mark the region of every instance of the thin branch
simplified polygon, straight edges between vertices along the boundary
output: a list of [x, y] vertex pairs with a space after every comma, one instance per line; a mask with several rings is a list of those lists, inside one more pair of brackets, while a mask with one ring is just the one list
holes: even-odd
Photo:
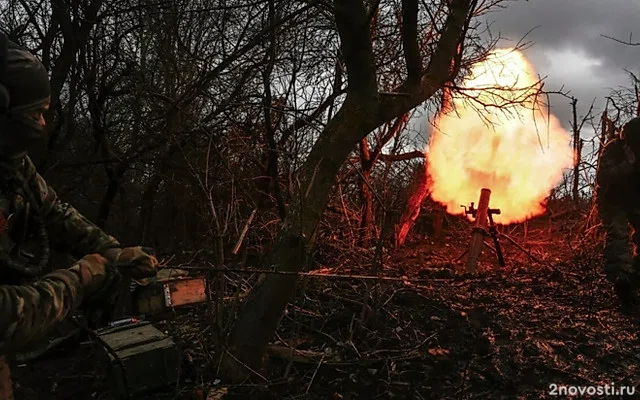
[[361, 0], [345, 0], [335, 3], [335, 19], [341, 43], [341, 50], [345, 61], [349, 85], [347, 91], [361, 96], [374, 97], [377, 89], [375, 64], [375, 58], [370, 37], [370, 27], [366, 10]]
[[420, 84], [416, 87], [412, 82], [406, 81], [396, 88], [395, 92], [410, 94], [406, 96], [381, 96], [374, 118], [371, 118], [367, 127], [369, 131], [392, 119], [409, 111], [433, 96], [442, 86], [446, 82], [450, 81], [457, 73], [459, 65], [452, 69], [452, 62], [457, 56], [460, 48], [459, 44], [464, 40], [469, 21], [469, 16], [472, 15], [476, 4], [476, 0], [452, 0], [449, 4], [449, 13], [444, 24], [444, 28], [434, 52], [426, 69], [422, 75]]
[[601, 36], [605, 38], [616, 42], [622, 44], [630, 46], [640, 46], [640, 42], [633, 42], [632, 39], [632, 34], [630, 34], [629, 39], [630, 40], [622, 40], [605, 35], [601, 34]]
[[380, 154], [379, 159], [386, 162], [404, 161], [414, 159], [425, 159], [425, 153], [421, 151], [416, 150], [407, 153], [397, 154]]
[[401, 28], [403, 48], [407, 71], [407, 80], [414, 82], [418, 81], [422, 68], [420, 52], [418, 45], [418, 28], [417, 24], [418, 18], [418, 4], [417, 0], [402, 0], [402, 21]]

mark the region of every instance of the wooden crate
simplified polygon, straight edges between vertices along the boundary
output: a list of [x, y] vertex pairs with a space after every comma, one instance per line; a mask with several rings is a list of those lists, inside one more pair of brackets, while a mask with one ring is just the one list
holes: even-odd
[[163, 279], [145, 286], [137, 288], [134, 297], [135, 314], [152, 314], [175, 307], [179, 307], [204, 302], [208, 300], [206, 281], [205, 277], [180, 277], [176, 278]]

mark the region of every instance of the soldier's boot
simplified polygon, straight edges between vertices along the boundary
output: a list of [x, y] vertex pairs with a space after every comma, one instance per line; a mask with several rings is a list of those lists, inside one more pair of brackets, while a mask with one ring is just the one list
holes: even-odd
[[640, 287], [640, 275], [635, 273], [629, 263], [621, 262], [620, 258], [614, 263], [609, 258], [609, 262], [605, 263], [604, 269], [607, 278], [613, 285], [614, 292], [617, 299], [620, 310], [627, 314], [633, 313], [634, 310], [640, 307], [640, 300], [638, 297], [638, 290]]
[[636, 305], [637, 301], [637, 276], [634, 272], [632, 251], [629, 246], [629, 221], [630, 213], [620, 208], [600, 206], [599, 211], [603, 226], [606, 233], [603, 254], [605, 264], [604, 269], [608, 279], [612, 283], [622, 311], [627, 312], [632, 311]]

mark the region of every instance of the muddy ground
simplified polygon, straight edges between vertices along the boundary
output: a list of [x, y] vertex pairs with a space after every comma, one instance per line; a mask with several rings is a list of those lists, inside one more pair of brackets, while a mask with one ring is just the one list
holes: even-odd
[[[175, 388], [148, 398], [165, 399], [221, 399], [520, 399], [565, 398], [553, 395], [553, 385], [567, 385], [564, 390], [608, 390], [604, 384], [619, 390], [626, 385], [640, 385], [640, 366], [638, 330], [640, 318], [619, 313], [611, 288], [600, 270], [601, 237], [596, 229], [583, 233], [586, 212], [576, 211], [553, 217], [545, 216], [527, 223], [500, 228], [500, 232], [513, 239], [526, 253], [504, 236], [500, 238], [507, 265], [499, 268], [494, 250], [484, 247], [478, 275], [454, 274], [453, 269], [465, 266], [466, 258], [453, 262], [468, 248], [471, 229], [469, 222], [449, 218], [441, 237], [415, 235], [398, 253], [385, 255], [382, 270], [374, 271], [373, 250], [354, 252], [335, 251], [334, 261], [324, 263], [324, 274], [384, 275], [385, 280], [363, 278], [305, 277], [289, 307], [271, 349], [268, 368], [263, 377], [243, 385], [229, 385], [217, 379], [208, 307], [201, 306], [156, 317], [156, 323], [174, 336], [185, 358], [181, 383]], [[54, 350], [49, 356], [14, 370], [21, 397], [43, 399], [110, 399], [103, 366], [97, 361], [97, 350], [88, 343]]]

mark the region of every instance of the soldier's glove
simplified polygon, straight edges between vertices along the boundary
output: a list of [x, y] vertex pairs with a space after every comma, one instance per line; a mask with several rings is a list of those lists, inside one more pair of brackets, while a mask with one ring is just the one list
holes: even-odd
[[114, 269], [108, 265], [108, 260], [99, 254], [89, 254], [76, 262], [69, 270], [75, 272], [78, 276], [84, 289], [85, 297], [90, 297], [102, 291], [103, 288], [110, 285], [111, 281], [113, 281], [115, 273]]
[[155, 277], [157, 273], [158, 261], [153, 253], [152, 249], [139, 246], [134, 247], [118, 248], [109, 249], [105, 251], [104, 256], [124, 274], [129, 276], [134, 279], [139, 280]]

